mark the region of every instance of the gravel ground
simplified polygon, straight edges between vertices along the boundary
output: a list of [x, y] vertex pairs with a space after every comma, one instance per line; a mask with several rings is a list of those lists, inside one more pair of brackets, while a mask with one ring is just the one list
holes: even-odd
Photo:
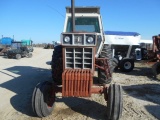
[[[103, 95], [95, 94], [90, 98], [61, 98], [61, 94], [56, 94], [57, 97], [55, 109], [51, 115], [45, 118], [38, 118], [33, 114], [31, 106], [31, 99], [33, 90], [37, 83], [47, 80], [51, 80], [51, 72], [49, 62], [50, 62], [53, 50], [49, 49], [48, 50], [40, 48], [35, 48], [32, 58], [23, 58], [19, 60], [13, 59], [8, 59], [3, 56], [0, 56], [0, 97], [1, 95], [0, 104], [0, 120], [52, 120], [94, 120], [92, 119], [99, 120], [106, 120], [106, 103]], [[160, 89], [159, 80], [154, 79], [152, 74], [150, 65], [140, 63], [136, 63], [135, 68], [132, 72], [126, 73], [121, 73], [119, 70], [113, 74], [113, 83], [121, 84], [123, 89], [123, 111], [121, 120], [156, 120], [160, 119]]]

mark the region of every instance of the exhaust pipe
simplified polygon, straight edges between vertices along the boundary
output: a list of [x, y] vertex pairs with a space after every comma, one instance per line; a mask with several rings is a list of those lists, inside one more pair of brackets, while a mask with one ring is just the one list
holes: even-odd
[[72, 32], [75, 32], [75, 1], [73, 0], [71, 0], [71, 4], [72, 14]]

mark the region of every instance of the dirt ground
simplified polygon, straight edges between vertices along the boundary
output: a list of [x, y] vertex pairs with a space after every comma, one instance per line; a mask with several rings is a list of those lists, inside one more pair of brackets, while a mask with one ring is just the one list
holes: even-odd
[[[106, 103], [103, 95], [95, 94], [90, 98], [62, 98], [61, 94], [57, 94], [56, 105], [52, 115], [45, 118], [39, 118], [34, 115], [32, 111], [31, 104], [31, 99], [33, 90], [37, 83], [47, 80], [51, 80], [51, 70], [49, 65], [51, 58], [53, 50], [51, 49], [34, 48], [33, 57], [31, 58], [23, 58], [19, 60], [13, 59], [8, 59], [3, 56], [0, 56], [0, 116], [0, 120], [61, 120], [106, 120], [107, 115], [106, 114]], [[123, 89], [123, 111], [121, 120], [156, 120], [160, 119], [160, 81], [153, 78], [151, 67], [149, 65], [140, 63], [136, 63], [133, 71], [128, 73], [121, 73], [119, 70], [113, 74], [113, 83], [121, 84]]]

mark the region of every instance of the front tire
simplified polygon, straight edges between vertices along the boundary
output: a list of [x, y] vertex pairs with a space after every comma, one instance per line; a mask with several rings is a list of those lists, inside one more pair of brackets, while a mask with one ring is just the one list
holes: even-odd
[[37, 85], [34, 90], [33, 92], [32, 99], [32, 108], [35, 114], [39, 117], [45, 117], [51, 114], [54, 108], [55, 98], [55, 94], [54, 87], [53, 83], [46, 81], [45, 82], [37, 84]]
[[123, 102], [122, 89], [120, 85], [112, 84], [109, 86], [108, 92], [108, 96], [107, 99], [108, 97], [107, 104], [107, 114], [108, 120], [119, 120], [122, 114]]
[[20, 59], [21, 57], [21, 55], [20, 54], [16, 54], [15, 58], [16, 56], [16, 59]]

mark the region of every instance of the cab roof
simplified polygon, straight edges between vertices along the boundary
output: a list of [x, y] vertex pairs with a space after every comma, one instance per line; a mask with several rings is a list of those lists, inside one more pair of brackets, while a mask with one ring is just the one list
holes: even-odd
[[[75, 7], [75, 13], [95, 13], [100, 14], [100, 7], [94, 7], [90, 6], [92, 7]], [[71, 13], [72, 11], [71, 7], [66, 7], [66, 13]]]

